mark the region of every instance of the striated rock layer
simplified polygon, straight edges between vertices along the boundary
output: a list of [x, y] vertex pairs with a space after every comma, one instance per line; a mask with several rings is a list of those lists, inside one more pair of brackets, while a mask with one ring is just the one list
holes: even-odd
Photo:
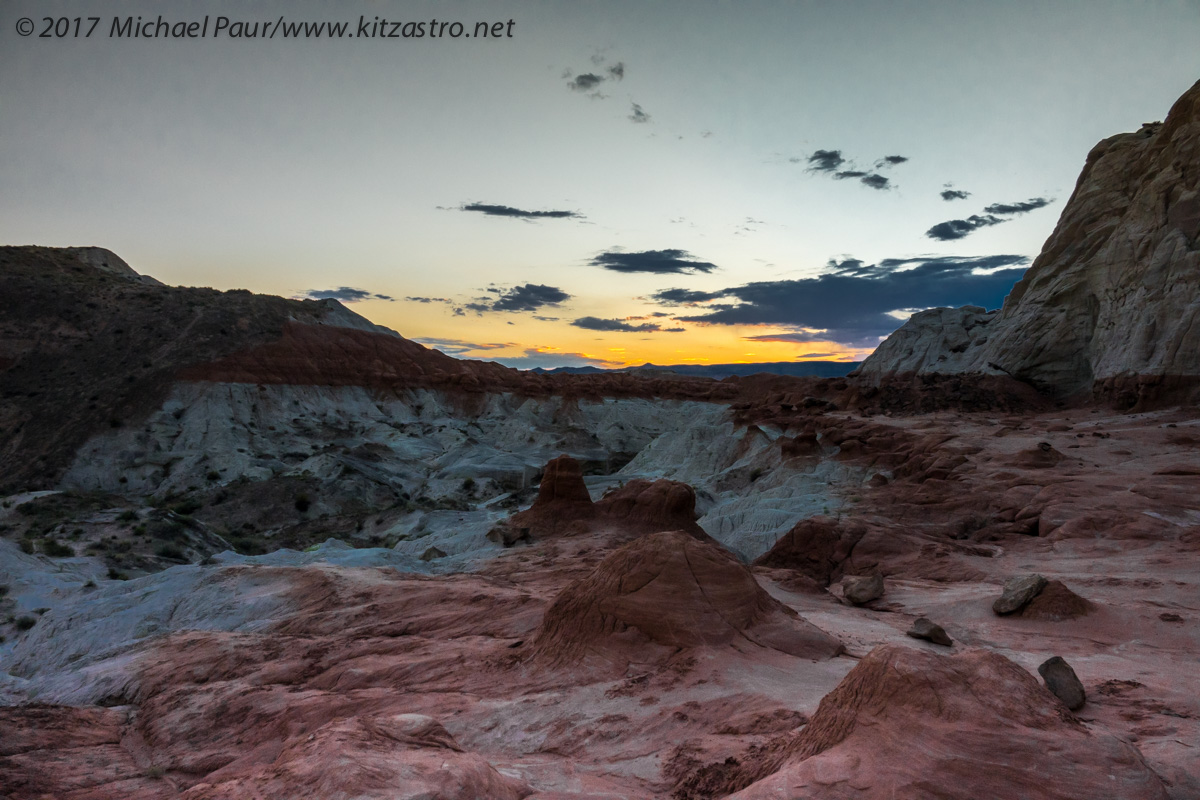
[[1091, 733], [1025, 670], [999, 654], [974, 649], [952, 658], [890, 645], [876, 648], [826, 697], [806, 728], [746, 757], [696, 771], [681, 787], [696, 796], [718, 797], [740, 788], [732, 797], [742, 800], [773, 798], [943, 798], [1016, 797], [1041, 800], [1102, 797], [1166, 799], [1164, 784], [1132, 746], [1111, 735]]
[[546, 613], [531, 649], [534, 661], [553, 664], [574, 663], [605, 669], [613, 667], [622, 672], [630, 661], [643, 662], [669, 655], [678, 648], [728, 646], [757, 646], [816, 660], [834, 657], [843, 650], [839, 641], [808, 623], [761, 588], [750, 571], [719, 545], [702, 542], [681, 531], [666, 531], [636, 539], [605, 558], [590, 575], [565, 587]]
[[994, 317], [975, 307], [936, 309], [915, 316], [865, 360], [858, 374], [874, 379], [901, 374], [1004, 373], [1062, 395], [1093, 392], [1126, 407], [1157, 400], [1195, 400], [1200, 391], [1200, 218], [1200, 82], [1176, 101], [1165, 121], [1105, 139], [1093, 148], [1057, 226], [1042, 251]]

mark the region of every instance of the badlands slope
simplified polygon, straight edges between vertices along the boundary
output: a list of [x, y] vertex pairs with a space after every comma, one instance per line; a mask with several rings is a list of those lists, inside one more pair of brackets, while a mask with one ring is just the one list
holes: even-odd
[[[1200, 798], [1200, 417], [1189, 399], [1191, 368], [1174, 325], [1196, 305], [1187, 157], [1197, 136], [1194, 88], [1162, 124], [1097, 147], [1059, 228], [1001, 313], [944, 311], [913, 320], [852, 378], [535, 375], [431, 352], [336, 305], [159, 285], [99, 248], [0, 248], [0, 798], [536, 798], [1156, 798]], [[1026, 362], [1012, 335], [983, 342], [976, 329], [1003, 332], [1017, 311], [1032, 331], [1068, 329], [1087, 342], [1065, 354], [1036, 345]], [[1003, 344], [1006, 369], [947, 369], [960, 354]], [[1113, 326], [1147, 345], [1114, 361]], [[1142, 242], [1123, 271], [1119, 244], [1136, 228]]]

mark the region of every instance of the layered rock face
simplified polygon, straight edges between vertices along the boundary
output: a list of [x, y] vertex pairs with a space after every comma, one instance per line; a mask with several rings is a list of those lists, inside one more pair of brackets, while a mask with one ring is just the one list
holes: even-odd
[[900, 373], [1005, 373], [1061, 395], [1095, 392], [1128, 405], [1166, 393], [1189, 400], [1200, 387], [1200, 225], [1200, 81], [1177, 101], [1163, 123], [1146, 124], [1140, 131], [1112, 136], [1093, 148], [1057, 226], [1042, 251], [994, 317], [977, 308], [937, 309], [916, 315], [865, 360], [858, 374], [875, 379]]

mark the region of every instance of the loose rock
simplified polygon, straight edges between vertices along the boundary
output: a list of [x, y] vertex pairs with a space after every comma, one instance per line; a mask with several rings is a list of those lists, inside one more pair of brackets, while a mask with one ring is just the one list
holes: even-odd
[[908, 636], [929, 641], [935, 644], [946, 646], [952, 646], [953, 642], [944, 629], [927, 618], [921, 617], [914, 621], [912, 628], [906, 632]]
[[1022, 608], [1041, 592], [1048, 582], [1046, 578], [1038, 574], [1030, 574], [1010, 578], [1005, 584], [1002, 595], [993, 603], [993, 610], [996, 614], [1005, 615], [1018, 611]]
[[1038, 670], [1044, 681], [1047, 689], [1062, 701], [1071, 711], [1078, 710], [1086, 703], [1086, 695], [1082, 684], [1074, 671], [1064, 659], [1058, 656], [1054, 656], [1039, 666]]
[[863, 605], [882, 596], [885, 589], [883, 576], [877, 573], [870, 576], [847, 576], [842, 579], [843, 593], [846, 600], [854, 605]]

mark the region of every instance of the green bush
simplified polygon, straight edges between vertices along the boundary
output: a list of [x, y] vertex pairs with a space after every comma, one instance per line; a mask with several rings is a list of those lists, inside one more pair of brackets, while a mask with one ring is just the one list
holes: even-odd
[[32, 628], [38, 621], [34, 616], [25, 615], [16, 619], [14, 625], [21, 631], [26, 631]]

